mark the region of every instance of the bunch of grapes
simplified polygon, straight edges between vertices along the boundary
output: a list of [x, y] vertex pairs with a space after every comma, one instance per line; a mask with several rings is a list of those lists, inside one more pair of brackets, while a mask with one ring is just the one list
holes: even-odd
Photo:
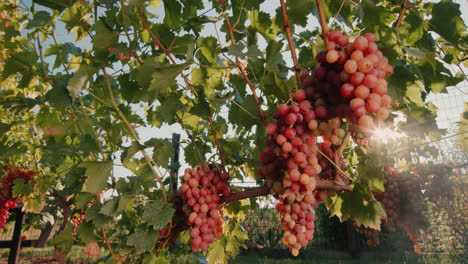
[[0, 233], [4, 229], [9, 216], [7, 210], [15, 208], [20, 202], [19, 197], [14, 197], [12, 190], [14, 185], [14, 181], [18, 179], [22, 179], [25, 183], [29, 182], [36, 173], [33, 171], [25, 171], [21, 169], [14, 167], [4, 166], [3, 168], [5, 172], [1, 180], [0, 189]]
[[419, 231], [428, 228], [428, 222], [424, 214], [427, 212], [427, 206], [422, 193], [423, 188], [420, 176], [418, 173], [400, 173], [398, 180], [398, 186], [400, 194], [400, 204], [399, 211], [400, 209], [399, 223], [405, 226], [408, 235], [413, 242], [416, 242], [420, 240]]
[[340, 30], [334, 30], [328, 36], [328, 42], [326, 46], [326, 51], [322, 51], [317, 54], [316, 59], [320, 64], [311, 75], [305, 71], [302, 75], [303, 82], [308, 98], [314, 105], [318, 121], [317, 128], [322, 130], [322, 136], [329, 139], [333, 144], [339, 144], [339, 138], [344, 134], [340, 127], [341, 118], [345, 118], [354, 125], [353, 129], [365, 134], [377, 126], [390, 115], [389, 107], [392, 101], [391, 97], [387, 95], [387, 83], [384, 78], [393, 73], [393, 68], [388, 64], [388, 60], [382, 53], [375, 42], [375, 37], [371, 32], [357, 38], [352, 43]]
[[398, 180], [399, 172], [395, 170], [388, 166], [386, 166], [384, 176], [385, 174], [385, 184], [384, 182], [385, 192], [376, 195], [377, 200], [383, 204], [387, 217], [386, 225], [391, 231], [395, 231], [396, 225], [398, 222], [400, 203], [400, 192], [398, 184]]
[[316, 190], [316, 183], [320, 178], [318, 174], [325, 168], [329, 167], [328, 160], [321, 153], [332, 159], [333, 154], [330, 143], [325, 142], [317, 144], [315, 136], [307, 124], [316, 121], [316, 114], [311, 105], [310, 101], [305, 100], [307, 95], [304, 90], [298, 90], [294, 95], [294, 100], [289, 104], [279, 104], [278, 112], [274, 116], [278, 122], [269, 124], [266, 129], [268, 134], [267, 147], [261, 155], [262, 164], [261, 173], [272, 193], [278, 196], [280, 201], [276, 207], [281, 216], [281, 221], [284, 231], [283, 243], [291, 248], [293, 256], [297, 256], [301, 247], [305, 247], [313, 237], [315, 216], [313, 212], [318, 204], [317, 198], [320, 197]]
[[182, 197], [186, 203], [186, 211], [188, 215], [188, 224], [192, 227], [191, 234], [192, 241], [191, 246], [194, 252], [201, 250], [205, 251], [208, 250], [208, 246], [221, 236], [223, 228], [222, 227], [223, 222], [222, 211], [220, 208], [220, 203], [222, 196], [227, 196], [231, 193], [227, 183], [229, 178], [228, 174], [221, 171], [213, 165], [204, 164], [192, 169], [185, 169], [184, 182], [182, 186], [183, 193]]
[[357, 231], [365, 236], [367, 240], [367, 244], [370, 246], [376, 246], [380, 244], [379, 235], [379, 231], [375, 229], [369, 228], [367, 228], [361, 225], [362, 226], [357, 227], [355, 223], [355, 228]]
[[77, 229], [80, 224], [86, 219], [86, 216], [84, 212], [80, 214], [78, 214], [73, 216], [71, 222], [72, 220], [73, 228], [72, 235], [76, 236], [77, 234]]

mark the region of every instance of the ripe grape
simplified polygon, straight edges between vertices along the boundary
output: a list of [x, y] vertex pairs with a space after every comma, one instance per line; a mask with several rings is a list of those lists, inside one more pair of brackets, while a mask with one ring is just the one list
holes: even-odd
[[28, 183], [37, 174], [33, 171], [21, 169], [17, 167], [9, 166], [5, 165], [3, 168], [4, 174], [1, 179], [0, 190], [0, 231], [1, 233], [6, 226], [6, 222], [9, 217], [8, 213], [9, 209], [16, 208], [21, 201], [22, 196], [17, 196], [13, 195], [14, 182], [18, 179], [23, 179], [24, 183]]

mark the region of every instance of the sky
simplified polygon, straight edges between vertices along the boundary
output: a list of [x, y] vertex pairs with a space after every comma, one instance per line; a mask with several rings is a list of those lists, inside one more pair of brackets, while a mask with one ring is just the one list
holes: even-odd
[[[439, 127], [454, 130], [455, 124], [459, 119], [460, 115], [463, 110], [463, 103], [468, 102], [468, 83], [465, 81], [455, 87], [448, 88], [448, 94], [429, 95], [428, 100], [436, 105], [439, 109], [439, 115], [437, 119]], [[182, 140], [187, 139], [187, 135], [181, 128], [179, 124], [174, 125], [164, 125], [160, 128], [150, 127], [140, 127], [137, 130], [142, 142], [148, 140], [156, 135], [159, 138], [171, 138], [173, 133], [180, 133]], [[76, 42], [75, 43], [73, 34], [68, 34], [62, 22], [58, 22], [56, 33], [59, 42], [71, 42], [83, 49], [90, 49], [91, 45], [89, 38]], [[269, 0], [262, 4], [261, 9], [267, 13], [274, 14], [279, 5], [279, 1], [275, 1]], [[124, 177], [133, 174], [124, 167], [118, 165], [113, 168], [114, 177]], [[464, 0], [454, 0], [461, 5], [462, 17], [466, 23], [468, 20], [468, 1]], [[164, 15], [164, 5], [162, 0], [157, 10], [151, 9], [157, 17], [153, 22], [162, 22]], [[207, 24], [202, 35], [215, 35], [215, 24]], [[318, 27], [318, 22], [316, 17], [311, 14], [308, 17], [308, 27], [314, 28]], [[183, 144], [180, 150], [181, 167], [179, 174], [180, 176], [187, 165], [184, 161]], [[288, 50], [284, 57], [288, 65], [292, 67], [292, 61]], [[221, 40], [225, 39], [224, 33], [219, 31], [222, 21], [216, 23]], [[211, 8], [211, 3], [207, 3], [205, 11], [200, 9], [199, 14], [203, 13]], [[26, 6], [30, 6], [32, 0], [20, 0]], [[215, 9], [205, 14], [208, 16], [215, 16]], [[141, 108], [134, 106], [134, 110], [138, 113], [142, 114]], [[267, 46], [265, 42], [259, 42], [260, 49]], [[49, 57], [45, 59], [50, 63], [55, 58]], [[51, 41], [45, 41], [44, 46], [50, 45]], [[44, 10], [49, 11], [49, 9], [40, 7], [37, 10]], [[228, 43], [222, 43], [225, 47]], [[115, 163], [121, 163], [117, 159]], [[454, 67], [453, 71], [457, 70]], [[464, 69], [466, 73], [468, 70]]]

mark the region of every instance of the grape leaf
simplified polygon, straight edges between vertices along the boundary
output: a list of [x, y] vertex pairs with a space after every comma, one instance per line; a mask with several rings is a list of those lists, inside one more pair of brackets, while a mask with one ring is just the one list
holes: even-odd
[[97, 193], [103, 190], [106, 184], [107, 180], [111, 175], [111, 170], [113, 165], [112, 161], [107, 161], [105, 162], [82, 162], [79, 166], [87, 169], [86, 172], [87, 180], [82, 190], [92, 193]]
[[157, 229], [161, 229], [167, 225], [170, 222], [175, 211], [171, 204], [160, 201], [155, 201], [150, 203], [144, 207], [142, 216], [144, 221], [152, 225]]
[[362, 22], [368, 32], [378, 33], [380, 25], [387, 25], [396, 18], [385, 8], [381, 6], [377, 6], [375, 0], [370, 0], [368, 1], [363, 1], [361, 5], [363, 9], [364, 15]]
[[88, 205], [91, 200], [96, 199], [96, 195], [88, 192], [81, 192], [77, 194], [75, 204], [77, 209], [81, 209], [82, 210], [88, 208]]
[[359, 183], [355, 182], [352, 192], [337, 193], [337, 195], [330, 197], [326, 202], [327, 207], [329, 208], [332, 216], [335, 215], [343, 222], [349, 219], [353, 220], [358, 226], [362, 225], [373, 229], [380, 230], [381, 220], [385, 217], [385, 213], [384, 209], [380, 203], [374, 200], [369, 200], [369, 192], [368, 187], [363, 186]]
[[383, 165], [377, 154], [373, 154], [369, 155], [365, 154], [359, 147], [356, 151], [358, 155], [359, 161], [357, 169], [359, 173], [359, 178], [364, 181], [373, 189], [379, 192], [384, 192], [384, 180]]
[[86, 64], [82, 64], [80, 67], [73, 75], [69, 80], [67, 87], [66, 87], [71, 97], [76, 98], [84, 87], [92, 75], [96, 72], [97, 72], [97, 69], [91, 66]]
[[117, 207], [119, 203], [119, 197], [115, 197], [105, 202], [104, 203], [100, 209], [99, 213], [104, 215], [111, 216], [115, 214], [117, 210]]
[[207, 258], [208, 263], [212, 263], [223, 264], [227, 263], [228, 258], [225, 251], [225, 237], [224, 237], [220, 239], [211, 244], [210, 244], [208, 253]]
[[232, 103], [229, 112], [229, 121], [242, 127], [251, 127], [259, 122], [259, 114], [257, 106], [254, 99], [252, 95], [246, 96], [241, 104]]
[[302, 26], [306, 26], [307, 24], [307, 19], [308, 15], [311, 11], [314, 6], [314, 4], [312, 0], [287, 0], [286, 3], [289, 19], [291, 25], [295, 25], [296, 24]]
[[51, 21], [52, 17], [48, 12], [44, 11], [39, 11], [35, 13], [34, 12], [33, 18], [28, 24], [29, 27], [41, 27], [41, 26], [49, 24]]
[[77, 233], [78, 237], [83, 243], [87, 244], [92, 241], [98, 240], [100, 238], [95, 234], [94, 230], [93, 225], [94, 224], [86, 222], [82, 222], [78, 227], [77, 229]]
[[61, 252], [69, 252], [75, 241], [75, 240], [72, 234], [73, 228], [72, 224], [68, 224], [65, 229], [56, 236], [51, 240], [47, 241], [49, 245], [54, 246], [60, 249]]
[[438, 34], [457, 47], [462, 46], [467, 49], [468, 38], [466, 32], [466, 28], [463, 21], [461, 17], [460, 5], [450, 0], [443, 0], [433, 6], [432, 11], [432, 17], [429, 21], [430, 29], [438, 33]]
[[134, 233], [130, 234], [127, 239], [127, 245], [134, 246], [140, 253], [152, 250], [154, 248], [158, 235], [157, 237], [157, 232], [152, 230], [150, 231], [146, 231], [138, 229], [134, 232]]
[[70, 78], [68, 74], [63, 76], [58, 75], [54, 79], [52, 83], [52, 89], [47, 92], [46, 97], [47, 101], [53, 106], [59, 109], [63, 109], [67, 107], [72, 103], [72, 99], [69, 94], [67, 90], [67, 82], [68, 84]]
[[164, 24], [169, 26], [169, 27], [173, 29], [177, 27], [181, 24], [182, 24], [181, 15], [181, 4], [176, 0], [163, 0], [165, 13], [164, 20]]

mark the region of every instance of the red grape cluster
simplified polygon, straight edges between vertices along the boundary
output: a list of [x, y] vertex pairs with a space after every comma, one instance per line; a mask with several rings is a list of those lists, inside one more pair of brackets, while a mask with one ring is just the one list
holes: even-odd
[[311, 129], [316, 129], [315, 135], [320, 134], [334, 144], [340, 144], [340, 138], [345, 135], [341, 128], [341, 119], [344, 118], [357, 127], [351, 128], [367, 134], [390, 115], [389, 107], [392, 101], [391, 97], [387, 95], [387, 82], [383, 79], [393, 72], [393, 68], [388, 64], [388, 60], [382, 53], [375, 42], [375, 37], [371, 32], [357, 38], [352, 43], [339, 29], [329, 33], [326, 51], [322, 51], [317, 54], [316, 59], [320, 64], [315, 69], [311, 75], [306, 70], [301, 74], [307, 97], [313, 104], [318, 121], [311, 125]]
[[380, 244], [379, 235], [379, 231], [375, 229], [369, 228], [367, 228], [363, 226], [362, 225], [358, 227], [355, 224], [355, 227], [357, 231], [365, 236], [367, 240], [367, 244], [370, 246], [376, 246]]
[[183, 193], [182, 197], [186, 203], [186, 210], [188, 213], [188, 224], [192, 226], [191, 235], [192, 240], [191, 247], [194, 252], [201, 250], [206, 251], [211, 243], [220, 238], [223, 229], [222, 226], [223, 222], [222, 211], [220, 208], [220, 201], [222, 196], [227, 196], [231, 193], [227, 183], [229, 178], [228, 174], [221, 171], [213, 165], [204, 164], [192, 169], [185, 169], [184, 182], [182, 186]]
[[19, 197], [14, 197], [12, 190], [14, 185], [14, 181], [18, 179], [22, 179], [26, 182], [28, 182], [37, 174], [33, 171], [25, 171], [21, 169], [14, 167], [4, 166], [3, 168], [5, 172], [1, 180], [0, 189], [0, 232], [2, 232], [5, 227], [9, 216], [7, 211], [16, 207], [20, 202]]
[[325, 168], [328, 168], [328, 161], [322, 154], [332, 157], [331, 143], [325, 143], [316, 144], [316, 137], [308, 124], [316, 120], [316, 113], [312, 108], [310, 101], [305, 100], [307, 95], [304, 90], [297, 90], [294, 96], [294, 100], [289, 104], [280, 104], [277, 112], [274, 116], [278, 122], [269, 124], [266, 128], [268, 135], [266, 148], [260, 158], [262, 162], [261, 174], [272, 193], [277, 194], [280, 200], [277, 206], [277, 210], [282, 216], [281, 220], [285, 233], [283, 239], [283, 243], [289, 246], [295, 256], [299, 253], [299, 249], [306, 246], [313, 237], [315, 216], [313, 212], [318, 204], [319, 194], [315, 191], [317, 180], [321, 178], [317, 175]]
[[71, 220], [74, 227], [72, 233], [72, 235], [76, 236], [77, 232], [77, 229], [80, 224], [86, 219], [86, 216], [84, 212], [83, 213], [75, 215], [71, 218], [73, 219]]
[[398, 221], [400, 202], [400, 192], [398, 184], [398, 180], [399, 172], [395, 170], [388, 166], [385, 166], [385, 182], [384, 186], [386, 191], [381, 194], [375, 196], [383, 205], [387, 216], [387, 220], [385, 224], [391, 231], [395, 231]]

